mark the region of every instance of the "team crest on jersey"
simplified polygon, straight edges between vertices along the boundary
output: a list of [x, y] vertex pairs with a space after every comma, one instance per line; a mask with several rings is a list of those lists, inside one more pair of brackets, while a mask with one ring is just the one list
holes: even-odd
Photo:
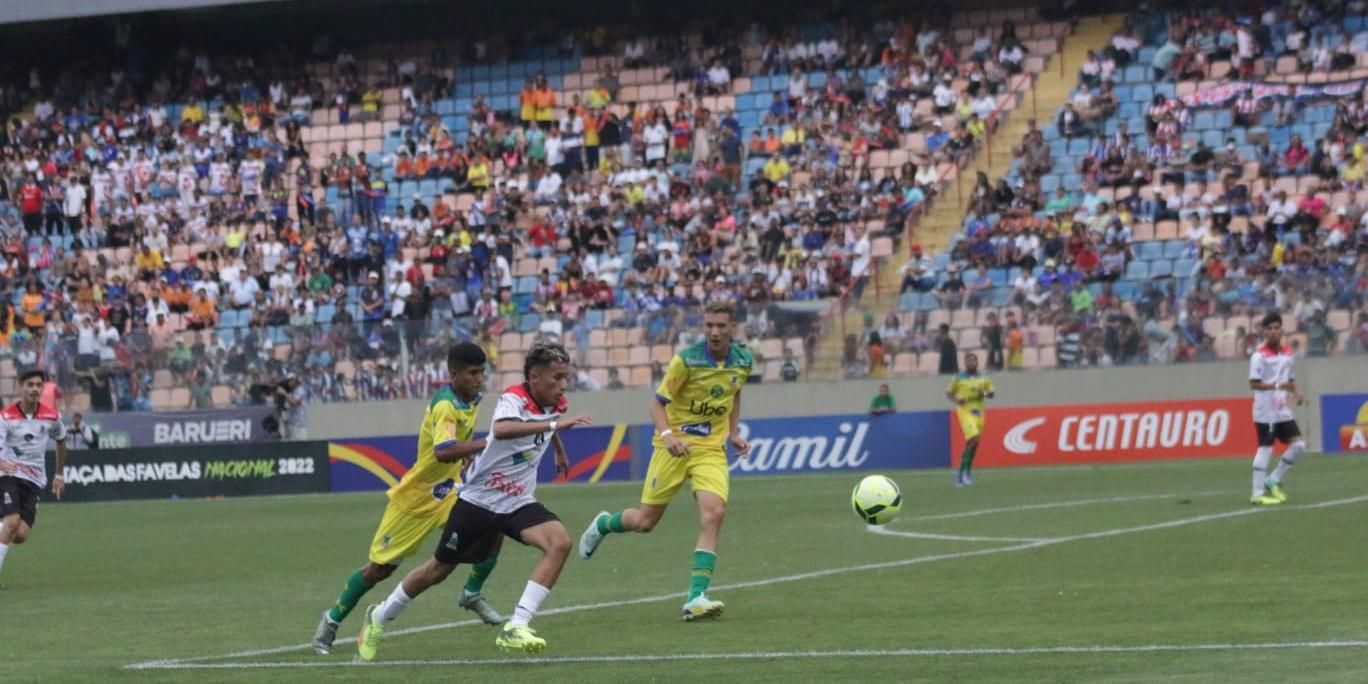
[[391, 540], [391, 535], [387, 533], [382, 537], [381, 544], [381, 548], [388, 548]]
[[[720, 385], [713, 385], [709, 391], [710, 396], [715, 399], [719, 399], [723, 396], [725, 392], [724, 388]], [[733, 385], [735, 381], [733, 376]]]

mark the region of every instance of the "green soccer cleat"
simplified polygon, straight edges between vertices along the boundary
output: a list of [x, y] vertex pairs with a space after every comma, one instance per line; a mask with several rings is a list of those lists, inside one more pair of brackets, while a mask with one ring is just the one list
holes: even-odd
[[1287, 496], [1283, 488], [1277, 482], [1266, 484], [1266, 496], [1270, 496], [1277, 499], [1281, 503], [1285, 503], [1287, 500]]
[[721, 615], [725, 606], [723, 602], [709, 599], [703, 594], [683, 604], [682, 619], [686, 621], [692, 621], [715, 618]]
[[579, 554], [582, 559], [589, 559], [593, 554], [606, 536], [598, 529], [598, 521], [610, 515], [607, 511], [601, 511], [591, 521], [581, 537], [579, 545]]
[[1283, 501], [1267, 493], [1259, 496], [1253, 496], [1250, 501], [1251, 505], [1266, 506], [1280, 505]]
[[374, 621], [373, 613], [379, 608], [378, 604], [372, 604], [364, 611], [361, 633], [357, 641], [358, 652], [363, 661], [373, 661], [377, 655], [379, 647], [384, 637], [384, 628]]
[[505, 627], [496, 639], [496, 645], [505, 652], [537, 653], [546, 649], [547, 644], [546, 640], [536, 635], [535, 631], [526, 625], [514, 626], [510, 625]]
[[472, 593], [463, 589], [458, 599], [458, 606], [462, 608], [476, 613], [485, 624], [493, 626], [505, 623], [505, 618], [495, 610], [486, 598], [479, 592]]

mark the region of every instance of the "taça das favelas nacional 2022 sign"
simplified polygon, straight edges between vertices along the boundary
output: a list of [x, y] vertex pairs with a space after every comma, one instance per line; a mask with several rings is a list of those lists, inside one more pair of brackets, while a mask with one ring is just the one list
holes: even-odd
[[[328, 492], [330, 483], [327, 444], [322, 442], [276, 442], [262, 444], [210, 445], [81, 451], [71, 451], [63, 474], [66, 485], [63, 501], [88, 501], [169, 498], [191, 498]], [[54, 456], [48, 452], [48, 476], [54, 474]]]
[[1368, 453], [1368, 392], [1357, 394], [1334, 394], [1322, 395], [1320, 399], [1321, 404], [1322, 450], [1327, 453]]
[[[1125, 462], [1172, 459], [1251, 456], [1258, 445], [1252, 418], [1252, 397], [1241, 397], [1083, 405], [1056, 405], [986, 409], [984, 428], [974, 463], [976, 467]], [[950, 417], [953, 448], [953, 461], [957, 466], [965, 441], [957, 417], [952, 412]]]

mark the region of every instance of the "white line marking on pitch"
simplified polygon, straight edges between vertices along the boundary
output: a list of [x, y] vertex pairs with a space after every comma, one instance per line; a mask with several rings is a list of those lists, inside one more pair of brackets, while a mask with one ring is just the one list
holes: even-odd
[[[1082, 540], [1110, 537], [1169, 528], [1265, 512], [1268, 508], [1248, 508], [1126, 528], [1118, 528], [1046, 540], [978, 550], [922, 556], [908, 559], [835, 568], [718, 586], [717, 591], [774, 585], [855, 572], [910, 566], [935, 562], [1027, 550]], [[169, 669], [173, 666], [184, 666], [201, 661], [256, 657], [312, 649], [312, 644], [301, 644], [207, 656], [146, 661], [127, 665], [124, 669]], [[652, 603], [681, 598], [685, 593], [676, 592], [639, 598], [569, 606], [542, 611], [540, 615], [545, 616]], [[387, 631], [389, 637], [481, 624], [480, 620], [468, 620]], [[1368, 501], [1368, 494], [1302, 506], [1288, 506], [1290, 510], [1331, 507]], [[356, 638], [337, 639], [335, 645], [354, 643]]]
[[1034, 542], [1049, 541], [1051, 538], [1000, 537], [953, 535], [888, 529], [882, 526], [871, 525], [866, 528], [869, 533], [887, 536], [896, 536], [909, 538], [950, 541], [983, 542]]
[[1229, 491], [1212, 490], [1182, 494], [1172, 493], [1095, 498], [1022, 505], [929, 515], [903, 519], [904, 522], [913, 522], [954, 519], [1015, 512], [1084, 506], [1096, 504], [1151, 500], [1180, 497], [1187, 497], [1220, 494], [1230, 495]]
[[569, 664], [713, 660], [742, 660], [895, 657], [994, 656], [1154, 653], [1242, 650], [1368, 648], [1368, 641], [1309, 641], [1300, 642], [1121, 645], [1100, 645], [1006, 648], [965, 648], [764, 652], [611, 655], [513, 658], [404, 660], [365, 662], [357, 660], [328, 660], [220, 663], [152, 662], [133, 665], [127, 669], [144, 670], [210, 670], [362, 667], [515, 665], [520, 666]]

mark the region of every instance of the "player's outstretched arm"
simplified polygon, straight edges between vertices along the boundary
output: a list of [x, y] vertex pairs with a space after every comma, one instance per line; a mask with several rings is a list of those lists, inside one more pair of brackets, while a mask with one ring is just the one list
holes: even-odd
[[454, 440], [436, 445], [434, 449], [434, 457], [438, 462], [450, 463], [469, 459], [483, 451], [487, 443], [485, 439], [467, 440], [468, 441]]
[[495, 439], [510, 440], [546, 432], [564, 430], [583, 425], [592, 425], [591, 417], [582, 415], [553, 421], [522, 421], [515, 418], [508, 418], [495, 422], [491, 431]]
[[65, 439], [56, 442], [56, 453], [54, 473], [51, 484], [51, 489], [54, 497], [60, 500], [64, 491], [64, 470], [67, 459], [67, 449]]
[[745, 458], [748, 454], [750, 446], [748, 442], [739, 434], [739, 426], [741, 411], [741, 395], [738, 391], [734, 398], [732, 410], [729, 416], [729, 440], [736, 451], [736, 455], [741, 458]]

